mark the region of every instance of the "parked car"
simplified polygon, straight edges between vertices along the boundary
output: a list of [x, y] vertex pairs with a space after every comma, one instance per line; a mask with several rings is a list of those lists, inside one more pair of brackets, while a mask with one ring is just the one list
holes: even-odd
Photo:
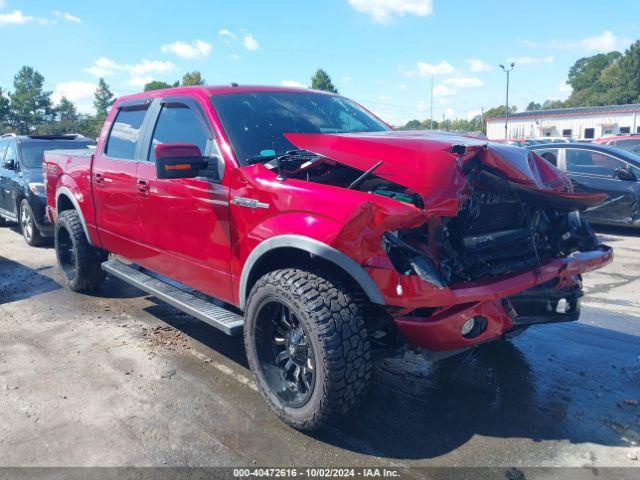
[[640, 134], [631, 134], [629, 135], [624, 135], [602, 138], [594, 141], [594, 143], [598, 144], [611, 146], [621, 148], [635, 153], [640, 154]]
[[305, 89], [234, 86], [226, 87], [188, 87], [154, 91], [118, 99], [106, 119], [95, 153], [46, 152], [48, 214], [55, 223], [55, 248], [64, 278], [72, 290], [82, 292], [99, 288], [105, 271], [232, 335], [243, 331], [248, 362], [260, 391], [273, 411], [294, 428], [315, 429], [347, 412], [365, 393], [373, 358], [400, 354], [410, 347], [433, 360], [519, 333], [531, 325], [577, 320], [582, 293], [580, 275], [611, 262], [612, 250], [599, 242], [578, 211], [603, 202], [603, 194], [570, 193], [568, 177], [528, 150], [446, 133], [395, 131], [357, 104], [337, 95]]
[[554, 165], [567, 173], [573, 184], [575, 192], [605, 192], [608, 196], [608, 201], [585, 212], [584, 215], [591, 223], [640, 227], [640, 156], [629, 151], [604, 145], [573, 143], [571, 144], [551, 144], [534, 146], [530, 148]]
[[570, 138], [560, 137], [542, 137], [533, 139], [534, 140], [540, 144], [547, 143], [568, 143], [572, 141]]
[[53, 236], [53, 225], [45, 214], [46, 198], [43, 181], [42, 161], [44, 150], [66, 148], [70, 149], [85, 148], [96, 143], [79, 135], [67, 135], [17, 136], [13, 134], [5, 134], [0, 137], [0, 225], [8, 222], [17, 222], [25, 239], [29, 245], [35, 246], [42, 244], [45, 238]]

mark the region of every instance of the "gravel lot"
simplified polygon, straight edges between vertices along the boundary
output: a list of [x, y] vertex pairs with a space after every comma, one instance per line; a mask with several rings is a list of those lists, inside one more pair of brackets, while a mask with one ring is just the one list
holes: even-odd
[[582, 320], [573, 323], [534, 327], [510, 344], [494, 345], [472, 355], [447, 382], [417, 356], [385, 361], [376, 366], [373, 386], [363, 406], [331, 430], [309, 436], [289, 428], [272, 415], [254, 387], [239, 338], [231, 338], [112, 278], [98, 296], [77, 295], [63, 287], [52, 248], [29, 248], [15, 228], [0, 229], [0, 466], [253, 466], [320, 465], [361, 466], [640, 466], [640, 233], [610, 229], [601, 236], [617, 250], [614, 264], [587, 276]]

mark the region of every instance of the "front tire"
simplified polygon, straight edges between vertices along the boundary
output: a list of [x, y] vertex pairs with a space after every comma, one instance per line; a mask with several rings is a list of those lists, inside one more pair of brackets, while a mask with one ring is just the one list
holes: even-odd
[[33, 246], [40, 246], [44, 243], [44, 239], [36, 224], [34, 214], [27, 200], [23, 199], [20, 204], [19, 215], [19, 221], [20, 229], [24, 238], [28, 245]]
[[106, 253], [91, 246], [86, 237], [78, 213], [74, 210], [68, 210], [60, 213], [55, 225], [55, 248], [58, 262], [65, 280], [70, 289], [77, 292], [88, 292], [96, 290], [105, 278], [105, 274], [100, 265], [108, 258]]
[[284, 269], [271, 272], [262, 277], [251, 290], [247, 304], [244, 337], [248, 361], [261, 393], [274, 412], [284, 421], [296, 429], [309, 430], [320, 428], [345, 413], [360, 400], [366, 390], [371, 370], [370, 347], [360, 307], [351, 292], [336, 279], [297, 269]]

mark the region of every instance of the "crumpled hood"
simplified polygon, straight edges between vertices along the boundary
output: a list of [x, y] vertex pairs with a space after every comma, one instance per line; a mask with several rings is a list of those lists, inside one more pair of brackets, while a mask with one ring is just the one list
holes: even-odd
[[600, 203], [606, 199], [606, 195], [572, 193], [568, 177], [561, 171], [547, 162], [535, 153], [524, 148], [497, 143], [482, 139], [443, 132], [407, 131], [391, 131], [375, 133], [336, 134], [285, 134], [286, 138], [297, 147], [317, 154], [364, 172], [382, 160], [382, 165], [375, 171], [375, 175], [410, 189], [422, 196], [427, 210], [456, 211], [464, 195], [463, 190], [467, 180], [463, 172], [463, 165], [477, 157], [482, 164], [525, 191], [543, 194], [569, 204], [568, 208], [586, 208]]

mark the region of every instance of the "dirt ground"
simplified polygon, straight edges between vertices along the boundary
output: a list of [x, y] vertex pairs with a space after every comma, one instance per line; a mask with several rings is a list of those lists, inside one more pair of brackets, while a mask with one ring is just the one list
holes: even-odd
[[421, 358], [411, 354], [400, 360], [385, 360], [375, 367], [373, 386], [363, 405], [336, 426], [311, 436], [289, 428], [272, 415], [258, 393], [246, 363], [241, 338], [231, 338], [115, 279], [108, 279], [101, 293], [94, 296], [76, 294], [63, 287], [52, 248], [29, 248], [15, 228], [0, 229], [0, 466], [325, 466], [583, 466], [640, 466], [640, 232], [609, 230], [600, 236], [615, 248], [615, 263], [586, 277], [582, 318], [579, 322], [533, 327], [509, 344], [494, 344], [474, 354], [446, 382]]

